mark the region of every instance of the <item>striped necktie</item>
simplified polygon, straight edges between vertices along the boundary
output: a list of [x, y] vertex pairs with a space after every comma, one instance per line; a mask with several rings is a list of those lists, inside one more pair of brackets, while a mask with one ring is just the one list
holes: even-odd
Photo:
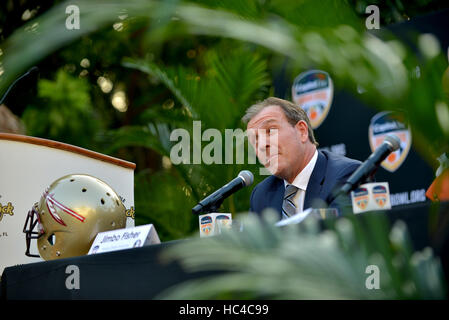
[[297, 193], [298, 189], [296, 186], [292, 185], [287, 185], [284, 195], [282, 207], [283, 214], [284, 214], [288, 217], [292, 216], [297, 213], [296, 212], [297, 209], [295, 203], [294, 205], [293, 199]]

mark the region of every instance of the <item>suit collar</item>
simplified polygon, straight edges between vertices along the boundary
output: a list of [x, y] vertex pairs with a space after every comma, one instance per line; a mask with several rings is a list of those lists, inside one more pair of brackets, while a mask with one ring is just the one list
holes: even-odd
[[269, 188], [267, 189], [266, 194], [266, 198], [269, 202], [269, 203], [268, 207], [275, 208], [278, 212], [280, 216], [278, 217], [282, 218], [282, 206], [284, 191], [285, 191], [284, 180], [278, 177], [274, 176], [270, 176], [270, 179], [272, 179], [272, 181]]
[[[312, 204], [312, 200], [319, 198], [324, 181], [327, 168], [327, 157], [319, 150], [316, 162], [308, 183], [305, 196], [303, 210], [308, 209]], [[282, 205], [283, 197], [285, 189], [285, 184], [284, 180], [275, 176], [269, 177], [273, 179], [271, 186], [267, 191], [266, 199], [270, 199], [270, 206], [278, 210], [281, 218], [282, 218]]]
[[312, 206], [312, 199], [319, 198], [323, 184], [324, 184], [325, 175], [327, 166], [327, 159], [325, 155], [320, 151], [318, 151], [318, 157], [316, 162], [315, 167], [310, 177], [307, 187], [304, 203], [304, 210]]
[[[318, 151], [316, 149], [315, 152], [308, 164], [303, 169], [295, 178], [293, 182], [291, 184], [302, 190], [307, 191], [307, 187], [310, 180], [311, 175], [315, 167], [318, 155]], [[286, 188], [289, 184], [285, 179], [284, 181], [284, 185]]]

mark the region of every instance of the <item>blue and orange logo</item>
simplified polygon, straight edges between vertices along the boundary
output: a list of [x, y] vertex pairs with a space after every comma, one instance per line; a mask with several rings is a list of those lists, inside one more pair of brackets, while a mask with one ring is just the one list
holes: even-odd
[[204, 216], [206, 217], [202, 217], [200, 221], [200, 226], [201, 230], [205, 235], [209, 235], [212, 231], [212, 217], [210, 216]]
[[373, 195], [374, 199], [376, 202], [380, 207], [384, 207], [387, 201], [387, 197], [388, 193], [387, 189], [383, 186], [375, 186], [373, 189]]
[[292, 98], [294, 103], [304, 109], [308, 116], [311, 123], [312, 128], [315, 129], [319, 127], [325, 119], [329, 113], [333, 98], [333, 83], [328, 73], [318, 70], [312, 70], [302, 73], [296, 77], [292, 86]]
[[355, 204], [362, 210], [365, 210], [366, 206], [367, 208], [369, 198], [369, 194], [368, 189], [361, 187], [363, 188], [359, 188], [354, 191], [353, 196]]
[[389, 134], [395, 134], [400, 140], [400, 148], [394, 152], [393, 152], [380, 164], [383, 168], [391, 172], [395, 171], [402, 165], [406, 158], [411, 147], [412, 138], [410, 129], [401, 121], [399, 121], [393, 112], [382, 112], [375, 115], [371, 120], [369, 128], [369, 141], [372, 153], [381, 144], [382, 144], [385, 138]]

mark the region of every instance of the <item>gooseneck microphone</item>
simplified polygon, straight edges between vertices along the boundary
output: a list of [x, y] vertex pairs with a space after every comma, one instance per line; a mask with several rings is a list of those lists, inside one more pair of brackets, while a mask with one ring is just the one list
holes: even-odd
[[330, 203], [338, 197], [342, 195], [345, 195], [357, 188], [361, 184], [365, 182], [367, 178], [371, 176], [379, 166], [381, 162], [385, 160], [389, 154], [399, 149], [400, 147], [400, 140], [397, 136], [393, 135], [387, 135], [381, 145], [370, 155], [366, 161], [362, 163], [359, 167], [348, 179], [343, 186], [339, 189], [328, 203]]
[[254, 176], [249, 170], [244, 170], [239, 173], [237, 177], [202, 200], [192, 209], [192, 213], [197, 214], [204, 212], [208, 213], [217, 211], [223, 200], [232, 194], [244, 187], [248, 186], [252, 184], [254, 180]]

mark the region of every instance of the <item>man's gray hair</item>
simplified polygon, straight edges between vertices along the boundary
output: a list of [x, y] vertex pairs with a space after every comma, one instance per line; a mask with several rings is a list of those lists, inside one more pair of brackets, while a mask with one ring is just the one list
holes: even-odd
[[271, 106], [279, 106], [283, 111], [288, 121], [292, 126], [296, 125], [298, 121], [305, 121], [308, 127], [308, 134], [310, 142], [317, 146], [318, 146], [318, 142], [315, 139], [312, 127], [309, 119], [306, 113], [302, 108], [295, 104], [289, 101], [282, 99], [274, 97], [270, 97], [251, 106], [247, 109], [245, 114], [242, 118], [242, 121], [246, 124], [261, 111], [265, 108]]

